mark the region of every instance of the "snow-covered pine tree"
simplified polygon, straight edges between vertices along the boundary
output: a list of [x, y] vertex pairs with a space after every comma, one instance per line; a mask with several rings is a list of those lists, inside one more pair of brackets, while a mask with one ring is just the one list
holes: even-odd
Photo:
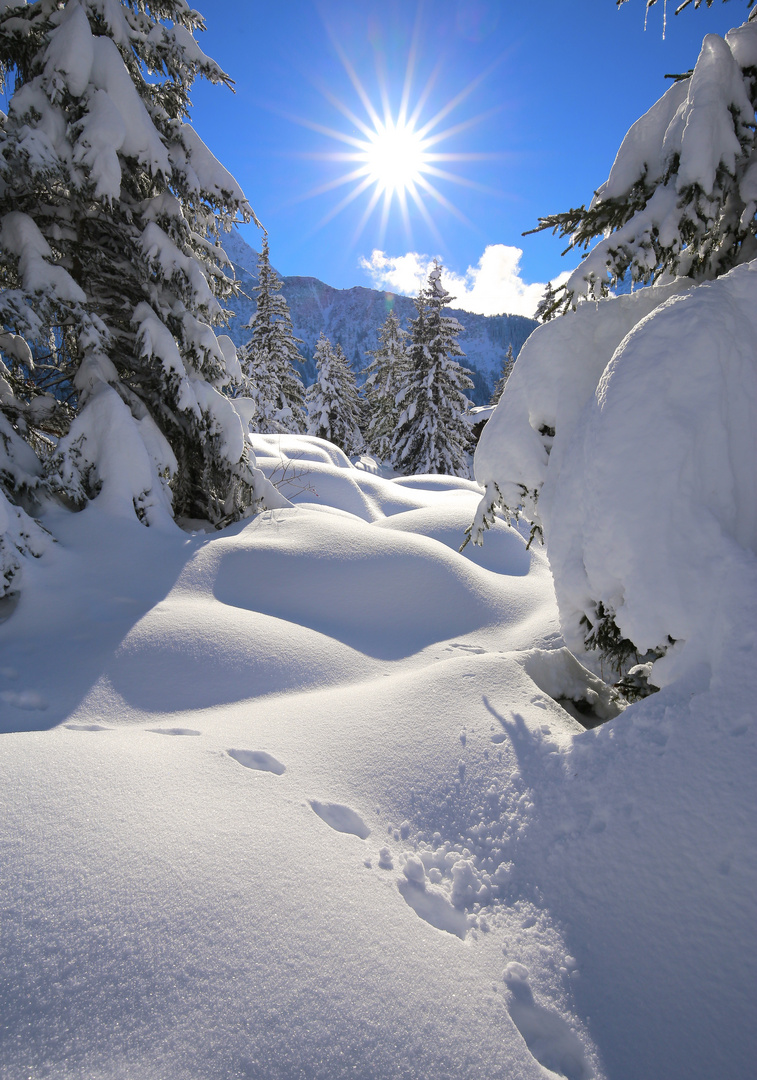
[[366, 432], [366, 441], [370, 450], [379, 460], [388, 461], [392, 457], [395, 446], [395, 436], [399, 415], [397, 397], [405, 380], [405, 369], [407, 362], [407, 332], [401, 326], [394, 312], [390, 312], [379, 332], [379, 348], [368, 353], [372, 358], [365, 371], [364, 395], [368, 417]]
[[0, 74], [15, 85], [7, 116], [0, 117], [0, 367], [3, 422], [0, 482], [12, 506], [44, 486], [80, 505], [97, 494], [119, 513], [134, 512], [148, 525], [175, 514], [219, 522], [246, 512], [264, 483], [248, 453], [240, 420], [222, 388], [240, 374], [233, 343], [212, 329], [224, 319], [222, 304], [235, 290], [217, 234], [234, 220], [255, 218], [241, 190], [187, 123], [190, 86], [197, 75], [228, 86], [230, 79], [200, 48], [192, 35], [205, 27], [201, 16], [183, 0], [41, 0], [17, 4], [0, 2]]
[[657, 103], [632, 126], [623, 141], [607, 181], [596, 192], [589, 206], [541, 218], [535, 231], [546, 229], [571, 238], [566, 252], [586, 248], [599, 239], [565, 284], [544, 298], [537, 313], [546, 319], [574, 307], [581, 297], [605, 295], [612, 285], [625, 278], [643, 284], [668, 276], [686, 276], [698, 282], [715, 278], [757, 255], [757, 136], [754, 124], [757, 104], [757, 12], [754, 8], [747, 23], [723, 37], [707, 34], [693, 70], [673, 83]]
[[354, 374], [340, 345], [332, 346], [331, 342], [321, 332], [314, 354], [317, 370], [317, 381], [307, 390], [308, 424], [308, 434], [328, 440], [340, 448], [349, 456], [358, 454], [364, 449], [364, 440], [360, 430], [361, 408]]
[[412, 322], [405, 384], [398, 396], [399, 417], [394, 465], [405, 474], [438, 473], [466, 477], [470, 475], [468, 456], [471, 446], [471, 431], [466, 416], [471, 404], [465, 393], [473, 384], [466, 371], [452, 358], [465, 355], [456, 340], [462, 328], [458, 321], [443, 314], [443, 310], [453, 299], [441, 283], [441, 268], [436, 261], [427, 282], [415, 302], [418, 316]]
[[286, 301], [281, 293], [282, 283], [270, 262], [268, 239], [264, 235], [258, 262], [258, 284], [254, 291], [256, 295], [256, 312], [249, 324], [253, 334], [240, 352], [239, 358], [244, 379], [240, 392], [252, 398], [256, 404], [256, 413], [251, 422], [260, 433], [304, 433], [307, 429], [304, 388], [295, 366], [304, 362], [297, 348], [301, 341], [294, 336], [290, 312]]
[[515, 362], [512, 348], [512, 344], [509, 344], [502, 366], [500, 375], [490, 400], [490, 405], [494, 405], [498, 404], [504, 390], [506, 384], [512, 372]]

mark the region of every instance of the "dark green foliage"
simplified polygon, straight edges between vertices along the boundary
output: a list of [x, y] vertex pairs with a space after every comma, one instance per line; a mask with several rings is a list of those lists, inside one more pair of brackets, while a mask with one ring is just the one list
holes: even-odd
[[592, 621], [585, 614], [579, 622], [585, 629], [584, 645], [588, 651], [597, 650], [610, 669], [606, 681], [613, 677], [613, 686], [630, 702], [650, 695], [659, 689], [648, 680], [649, 669], [652, 663], [662, 657], [674, 642], [670, 637], [664, 645], [640, 654], [634, 643], [624, 636], [617, 625], [615, 612], [599, 600]]
[[364, 447], [364, 440], [360, 430], [361, 414], [361, 405], [354, 374], [340, 345], [333, 346], [322, 332], [316, 345], [315, 356], [317, 371], [317, 381], [307, 390], [308, 434], [330, 441], [350, 456], [360, 454]]
[[394, 454], [396, 430], [399, 418], [398, 397], [407, 375], [407, 332], [402, 329], [394, 312], [390, 312], [379, 332], [379, 348], [369, 353], [372, 358], [365, 370], [364, 396], [366, 421], [364, 428], [369, 449], [381, 460], [388, 461]]
[[509, 343], [507, 351], [498, 380], [490, 400], [490, 405], [495, 405], [499, 402], [507, 382], [513, 370], [515, 363], [512, 346]]

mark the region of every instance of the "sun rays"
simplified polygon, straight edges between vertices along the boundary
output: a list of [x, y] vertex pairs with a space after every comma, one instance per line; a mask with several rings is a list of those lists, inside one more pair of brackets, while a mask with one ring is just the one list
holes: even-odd
[[412, 243], [412, 217], [417, 213], [439, 244], [443, 241], [430, 210], [436, 205], [470, 226], [467, 216], [439, 187], [455, 185], [492, 194], [492, 190], [444, 167], [504, 157], [498, 153], [467, 152], [454, 148], [464, 134], [499, 110], [493, 109], [449, 124], [452, 115], [489, 74], [489, 68], [444, 102], [429, 119], [425, 119], [441, 70], [441, 64], [434, 70], [417, 96], [413, 97], [418, 35], [417, 28], [408, 56], [401, 92], [392, 102], [392, 89], [377, 55], [378, 100], [373, 100], [342, 46], [332, 37], [332, 42], [360, 105], [354, 107], [326, 86], [317, 87], [322, 95], [347, 123], [348, 131], [306, 118], [291, 116], [287, 118], [324, 136], [339, 147], [305, 154], [334, 165], [335, 175], [301, 197], [307, 199], [346, 189], [327, 210], [316, 225], [317, 231], [356, 202], [363, 208], [351, 239], [356, 244], [371, 220], [378, 215], [377, 243], [382, 244], [393, 212], [399, 214], [408, 242]]

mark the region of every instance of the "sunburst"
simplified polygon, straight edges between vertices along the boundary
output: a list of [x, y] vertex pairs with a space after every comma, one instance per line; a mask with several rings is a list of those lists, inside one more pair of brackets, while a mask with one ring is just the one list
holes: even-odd
[[495, 108], [447, 126], [448, 117], [470, 96], [496, 65], [497, 61], [452, 97], [427, 120], [421, 120], [428, 107], [440, 69], [434, 71], [410, 108], [417, 54], [418, 26], [409, 52], [399, 105], [393, 109], [386, 79], [377, 63], [380, 109], [374, 104], [343, 48], [332, 36], [332, 42], [364, 110], [364, 116], [360, 115], [327, 87], [319, 86], [320, 92], [351, 125], [352, 131], [343, 131], [295, 115], [288, 118], [341, 144], [344, 149], [323, 151], [305, 155], [336, 163], [345, 163], [348, 169], [301, 197], [309, 199], [346, 186], [349, 190], [319, 221], [316, 228], [321, 228], [361, 197], [365, 197], [365, 205], [352, 241], [356, 243], [374, 213], [380, 214], [379, 243], [383, 242], [392, 210], [399, 210], [408, 240], [412, 240], [410, 212], [414, 206], [438, 243], [442, 240], [430, 211], [432, 204], [440, 206], [466, 224], [471, 225], [464, 213], [439, 189], [438, 181], [497, 195], [501, 193], [441, 167], [446, 164], [501, 159], [505, 154], [455, 151], [442, 148], [453, 143], [454, 139], [500, 110]]
[[404, 192], [418, 184], [429, 164], [427, 142], [411, 124], [389, 118], [371, 133], [363, 152], [359, 152], [355, 157], [364, 159], [364, 174], [376, 185], [379, 192], [395, 194]]

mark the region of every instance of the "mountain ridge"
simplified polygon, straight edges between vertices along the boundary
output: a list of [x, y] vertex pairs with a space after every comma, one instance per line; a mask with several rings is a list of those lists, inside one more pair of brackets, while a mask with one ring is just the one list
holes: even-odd
[[[403, 327], [408, 330], [410, 321], [417, 313], [412, 298], [359, 285], [346, 289], [337, 289], [311, 276], [280, 276], [282, 283], [282, 293], [289, 307], [295, 336], [301, 340], [300, 351], [305, 359], [301, 373], [305, 386], [315, 381], [316, 370], [313, 358], [316, 343], [322, 331], [334, 344], [340, 344], [358, 378], [371, 359], [368, 353], [378, 347], [378, 332], [390, 311], [394, 311]], [[459, 340], [466, 356], [459, 361], [470, 370], [474, 385], [471, 395], [474, 404], [481, 405], [488, 403], [498, 380], [509, 345], [516, 357], [526, 339], [537, 325], [537, 321], [523, 316], [506, 314], [485, 316], [449, 307], [446, 313], [458, 320], [464, 329]], [[224, 247], [233, 264], [242, 291], [233, 304], [234, 312], [227, 331], [237, 346], [243, 345], [250, 335], [246, 326], [255, 310], [253, 291], [257, 284], [257, 252], [236, 233], [225, 239]]]

